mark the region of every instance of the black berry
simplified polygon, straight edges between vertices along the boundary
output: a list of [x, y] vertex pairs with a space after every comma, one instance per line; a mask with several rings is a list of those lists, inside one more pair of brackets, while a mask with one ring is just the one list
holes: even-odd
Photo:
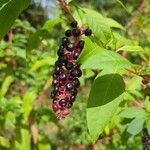
[[71, 30], [67, 30], [65, 33], [66, 36], [69, 37], [72, 35], [72, 31]]
[[66, 69], [69, 70], [73, 69], [74, 65], [72, 62], [69, 62], [65, 64]]
[[92, 32], [92, 30], [88, 28], [88, 30], [87, 28], [84, 32], [86, 36], [91, 36]]
[[77, 96], [73, 95], [70, 97], [70, 101], [73, 101], [71, 102], [75, 101], [76, 97]]
[[75, 44], [71, 43], [69, 45], [68, 43], [67, 50], [69, 51], [73, 51], [74, 45]]
[[59, 67], [63, 64], [59, 61], [56, 61], [55, 64], [55, 66], [59, 66]]
[[59, 77], [60, 79], [60, 80], [64, 81], [68, 78], [67, 77], [65, 73], [61, 73]]
[[51, 93], [51, 98], [54, 99], [56, 94], [53, 90]]
[[77, 21], [76, 22], [75, 20], [71, 22], [70, 26], [74, 28], [76, 28], [78, 24]]
[[78, 78], [75, 78], [74, 84], [75, 82], [75, 86], [77, 89], [80, 85], [80, 82]]
[[53, 81], [53, 85], [59, 84], [58, 83], [58, 82], [55, 78]]
[[73, 103], [71, 101], [69, 102], [67, 107], [70, 108], [72, 107]]
[[77, 89], [75, 88], [71, 90], [71, 92], [72, 96], [76, 96], [77, 94]]
[[82, 75], [82, 71], [80, 69], [76, 69], [72, 71], [71, 72], [70, 74], [74, 77], [81, 77]]
[[63, 37], [62, 40], [62, 44], [67, 44], [69, 41], [70, 40], [66, 37]]
[[80, 33], [80, 29], [73, 29], [72, 32], [75, 37], [78, 37], [79, 36], [81, 32]]
[[61, 70], [59, 66], [56, 66], [55, 69], [54, 73], [57, 75], [60, 71]]
[[56, 92], [58, 92], [59, 88], [58, 86], [54, 86], [54, 87], [53, 91]]
[[81, 77], [82, 75], [82, 71], [79, 69], [77, 70], [78, 74], [77, 72], [77, 77]]
[[58, 49], [57, 54], [58, 56], [62, 56], [63, 54], [63, 49]]
[[61, 56], [59, 59], [62, 63], [66, 63], [68, 59], [69, 58], [65, 55]]
[[82, 50], [84, 47], [85, 42], [82, 40], [80, 40], [78, 44], [78, 47]]
[[78, 58], [80, 54], [79, 52], [75, 52], [73, 55], [73, 57], [75, 60], [78, 59]]
[[73, 89], [73, 85], [72, 82], [68, 82], [66, 85], [67, 90], [69, 90]]
[[61, 99], [59, 102], [59, 103], [61, 107], [65, 107], [67, 104], [66, 100], [65, 99]]

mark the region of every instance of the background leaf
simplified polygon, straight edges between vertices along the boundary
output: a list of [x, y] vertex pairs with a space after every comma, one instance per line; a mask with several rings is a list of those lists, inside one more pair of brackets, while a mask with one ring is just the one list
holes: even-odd
[[140, 117], [135, 118], [133, 121], [132, 120], [128, 127], [127, 129], [127, 133], [128, 132], [133, 135], [135, 135], [139, 133], [141, 131], [142, 131], [145, 119], [146, 118]]
[[32, 90], [34, 91], [27, 91], [23, 98], [23, 105], [22, 103], [23, 107], [22, 105], [23, 109], [23, 112], [24, 120], [27, 121], [29, 115], [32, 109], [32, 105], [36, 97], [36, 91]]
[[126, 45], [122, 47], [117, 50], [117, 51], [124, 50], [122, 51], [135, 52], [139, 52], [143, 51], [143, 48], [139, 46], [130, 46]]
[[142, 117], [146, 116], [146, 113], [144, 109], [135, 107], [130, 107], [126, 109], [120, 113], [120, 116], [126, 118], [131, 118], [138, 117]]
[[7, 76], [4, 81], [1, 87], [0, 93], [0, 97], [5, 96], [6, 92], [7, 92], [10, 85], [14, 80], [14, 77], [12, 76]]
[[[13, 24], [14, 22], [21, 12], [23, 10], [30, 4], [31, 0], [22, 0], [24, 1], [18, 0], [10, 0], [12, 1], [8, 1], [2, 9], [0, 9], [0, 21], [1, 19], [0, 24], [0, 39], [7, 33]], [[6, 21], [3, 21], [4, 20]]]

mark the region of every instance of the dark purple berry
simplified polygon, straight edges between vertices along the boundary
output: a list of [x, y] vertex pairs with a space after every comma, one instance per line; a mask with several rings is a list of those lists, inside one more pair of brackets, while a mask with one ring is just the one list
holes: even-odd
[[71, 22], [70, 26], [74, 28], [76, 28], [78, 24], [77, 21], [76, 22], [75, 20]]
[[61, 56], [59, 59], [62, 63], [66, 63], [68, 59], [69, 58], [65, 55]]
[[57, 74], [54, 73], [53, 76], [53, 78], [57, 78]]
[[54, 86], [53, 90], [54, 92], [58, 92], [59, 88], [58, 86]]
[[64, 81], [68, 78], [67, 77], [65, 73], [61, 73], [59, 77], [60, 79], [60, 80]]
[[59, 102], [59, 103], [61, 107], [65, 107], [67, 105], [67, 101], [65, 99], [61, 99]]
[[77, 77], [81, 77], [82, 76], [82, 72], [79, 68], [77, 71], [78, 72]]
[[73, 51], [74, 47], [74, 45], [75, 44], [72, 43], [68, 44], [67, 49], [69, 51]]
[[67, 107], [70, 108], [72, 107], [73, 103], [71, 101], [69, 102]]
[[71, 90], [71, 92], [72, 96], [76, 96], [77, 94], [77, 89], [75, 88]]
[[92, 32], [92, 30], [88, 28], [88, 30], [87, 28], [84, 32], [86, 36], [91, 36]]
[[72, 35], [72, 31], [70, 30], [66, 30], [65, 34], [68, 38], [69, 37]]
[[70, 72], [71, 76], [76, 77], [81, 77], [82, 75], [82, 71], [80, 69], [76, 69], [72, 71], [71, 70], [71, 74]]
[[55, 66], [61, 67], [62, 65], [63, 64], [59, 61], [56, 61], [55, 64]]
[[56, 79], [53, 80], [53, 85], [54, 85], [58, 84], [58, 80]]
[[51, 93], [51, 98], [54, 99], [56, 94], [53, 90]]
[[57, 54], [58, 56], [62, 56], [64, 52], [63, 49], [58, 49]]
[[70, 97], [70, 101], [74, 102], [76, 98], [76, 97], [77, 96], [73, 95]]
[[72, 82], [68, 82], [66, 85], [67, 90], [72, 90], [73, 88], [73, 83]]
[[80, 33], [80, 29], [73, 29], [72, 32], [75, 37], [78, 37], [79, 36], [81, 32]]
[[62, 69], [58, 66], [56, 66], [55, 69], [54, 73], [57, 75], [60, 71]]
[[78, 59], [78, 58], [80, 54], [79, 52], [75, 52], [73, 55], [73, 57], [75, 60]]
[[70, 40], [66, 37], [63, 37], [62, 39], [62, 43], [63, 45], [68, 43], [69, 41]]
[[75, 87], [79, 88], [78, 87], [80, 86], [80, 82], [78, 78], [75, 78], [75, 82], [74, 80]]
[[71, 62], [69, 62], [65, 64], [66, 69], [69, 70], [70, 70], [74, 68], [74, 64]]
[[78, 44], [78, 46], [80, 49], [81, 51], [84, 47], [85, 42], [82, 40], [80, 40]]

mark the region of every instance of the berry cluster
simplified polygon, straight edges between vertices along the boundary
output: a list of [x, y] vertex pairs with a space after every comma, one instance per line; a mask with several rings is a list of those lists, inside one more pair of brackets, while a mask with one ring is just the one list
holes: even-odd
[[78, 59], [81, 52], [84, 47], [84, 42], [85, 41], [81, 40], [81, 35], [85, 34], [86, 36], [90, 36], [92, 33], [91, 29], [89, 29], [89, 28], [85, 30], [81, 28], [78, 27], [78, 22], [74, 21], [69, 25], [73, 28], [68, 30], [65, 33], [65, 37], [62, 38], [60, 47], [59, 48], [57, 53], [58, 55], [58, 59], [55, 64], [55, 67], [53, 75], [53, 89], [51, 93], [51, 97], [53, 100], [53, 110], [58, 113], [57, 114], [57, 118], [60, 119], [66, 118], [64, 117], [69, 114], [71, 106], [72, 106], [74, 101], [75, 101], [77, 93], [77, 89], [80, 85], [80, 83], [78, 77], [81, 77], [82, 73], [80, 69], [80, 64], [77, 63], [77, 59]]
[[150, 150], [150, 134], [149, 134], [147, 129], [143, 129], [143, 140], [142, 138], [143, 146], [143, 150]]

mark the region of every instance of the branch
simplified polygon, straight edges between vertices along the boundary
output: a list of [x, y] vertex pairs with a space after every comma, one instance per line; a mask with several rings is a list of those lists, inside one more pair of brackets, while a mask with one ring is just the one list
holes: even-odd
[[39, 95], [36, 99], [33, 105], [34, 106], [39, 105], [45, 96], [45, 92], [48, 90], [49, 86], [49, 82], [47, 81], [46, 81], [42, 91], [41, 91]]
[[70, 8], [66, 2], [65, 0], [59, 0], [60, 4], [60, 5], [64, 10], [67, 14], [68, 16], [71, 20], [75, 20], [75, 19], [72, 14]]

